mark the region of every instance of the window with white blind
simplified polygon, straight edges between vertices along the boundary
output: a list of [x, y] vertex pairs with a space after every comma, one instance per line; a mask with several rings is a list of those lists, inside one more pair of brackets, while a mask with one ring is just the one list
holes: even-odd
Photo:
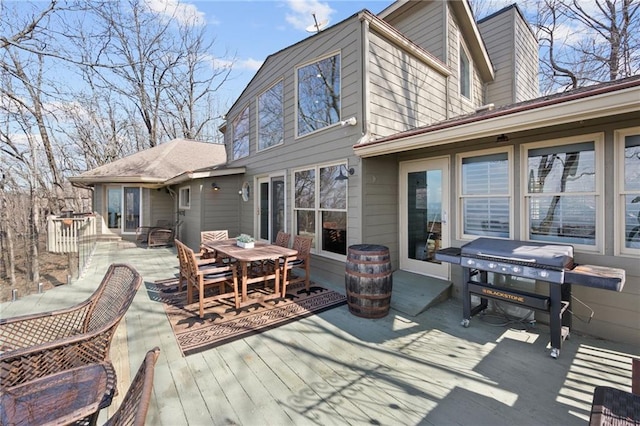
[[526, 174], [526, 183], [524, 187], [528, 228], [526, 237], [532, 240], [550, 241], [594, 248], [598, 247], [597, 230], [601, 213], [601, 181], [599, 160], [602, 135], [598, 134], [563, 139], [524, 147]]
[[458, 160], [460, 175], [459, 179], [461, 187], [459, 193], [462, 232], [463, 236], [485, 236], [509, 238], [511, 233], [511, 215], [512, 207], [510, 161], [510, 152], [500, 151], [487, 151], [479, 153], [466, 153], [458, 156]]
[[640, 127], [637, 127], [616, 132], [616, 147], [618, 170], [617, 182], [618, 194], [618, 210], [622, 215], [622, 226], [617, 227], [622, 235], [617, 240], [623, 242], [618, 246], [622, 254], [640, 255]]

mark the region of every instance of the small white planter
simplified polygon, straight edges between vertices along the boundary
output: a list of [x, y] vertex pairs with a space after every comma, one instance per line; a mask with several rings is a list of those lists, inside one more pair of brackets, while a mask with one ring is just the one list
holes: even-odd
[[247, 242], [237, 241], [237, 246], [244, 248], [254, 248], [255, 244], [254, 242]]

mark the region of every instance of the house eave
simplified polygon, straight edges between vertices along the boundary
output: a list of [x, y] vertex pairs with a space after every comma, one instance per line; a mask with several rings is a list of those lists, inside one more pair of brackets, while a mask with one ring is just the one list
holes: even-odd
[[164, 181], [163, 179], [154, 178], [139, 176], [116, 176], [94, 177], [85, 177], [78, 176], [74, 177], [69, 177], [68, 180], [73, 184], [93, 185], [98, 184], [135, 184], [158, 185], [162, 185]]
[[408, 132], [361, 145], [354, 146], [355, 155], [365, 158], [449, 144], [474, 139], [518, 132], [621, 114], [640, 111], [640, 86], [635, 85], [629, 88], [566, 101], [529, 107], [502, 112], [456, 121], [431, 126], [422, 130], [418, 129], [412, 134]]
[[211, 177], [226, 176], [242, 174], [246, 173], [246, 167], [238, 167], [236, 168], [229, 168], [209, 170], [189, 171], [177, 176], [170, 179], [164, 182], [167, 185], [173, 185], [182, 183], [191, 180], [208, 178]]

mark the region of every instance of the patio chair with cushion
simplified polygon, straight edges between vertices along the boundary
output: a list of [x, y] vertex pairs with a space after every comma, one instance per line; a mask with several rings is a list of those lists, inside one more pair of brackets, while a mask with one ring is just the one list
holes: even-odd
[[80, 366], [107, 361], [112, 338], [119, 323], [127, 311], [142, 281], [140, 274], [131, 266], [124, 264], [111, 264], [97, 290], [85, 301], [69, 308], [47, 312], [0, 319], [0, 386], [6, 388]]
[[[188, 264], [189, 260], [187, 252], [184, 249], [185, 245], [182, 243], [178, 244], [174, 241], [176, 247], [177, 255], [179, 262], [179, 272], [178, 291], [182, 291], [182, 287], [187, 281]], [[194, 253], [199, 269], [203, 269], [220, 266], [215, 258], [210, 258], [203, 256], [203, 253]]]
[[[298, 252], [296, 258], [296, 259], [290, 261], [285, 265], [281, 259], [280, 263], [282, 280], [282, 296], [286, 298], [286, 289], [287, 285], [298, 282], [305, 282], [305, 290], [309, 293], [310, 285], [310, 254], [313, 238], [311, 237], [295, 235], [292, 248]], [[300, 269], [304, 271], [304, 275], [296, 276], [292, 274], [292, 269]], [[285, 276], [285, 267], [289, 271]]]
[[234, 294], [235, 308], [239, 310], [240, 304], [240, 300], [238, 288], [237, 270], [235, 264], [230, 263], [224, 264], [212, 264], [205, 268], [199, 266], [197, 258], [193, 250], [178, 240], [174, 241], [179, 254], [183, 259], [183, 264], [186, 270], [180, 272], [180, 275], [186, 277], [187, 289], [187, 304], [193, 303], [193, 288], [197, 289], [198, 293], [199, 307], [199, 317], [204, 318], [204, 308], [205, 290], [207, 287], [218, 286], [218, 295], [225, 294], [226, 286], [230, 286]]

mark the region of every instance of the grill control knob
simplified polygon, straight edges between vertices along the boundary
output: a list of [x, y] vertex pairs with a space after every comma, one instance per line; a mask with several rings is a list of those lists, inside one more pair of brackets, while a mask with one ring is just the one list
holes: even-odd
[[475, 261], [472, 259], [467, 259], [466, 263], [469, 265], [471, 265], [471, 266], [475, 264]]
[[549, 275], [549, 273], [548, 272], [543, 270], [544, 271], [540, 271], [539, 276], [543, 278], [547, 278]]
[[512, 271], [516, 274], [518, 274], [522, 272], [522, 268], [518, 267], [519, 266], [514, 266], [512, 269]]
[[488, 262], [488, 267], [492, 269], [495, 269], [497, 265], [495, 264], [497, 263], [490, 262], [489, 264]]

